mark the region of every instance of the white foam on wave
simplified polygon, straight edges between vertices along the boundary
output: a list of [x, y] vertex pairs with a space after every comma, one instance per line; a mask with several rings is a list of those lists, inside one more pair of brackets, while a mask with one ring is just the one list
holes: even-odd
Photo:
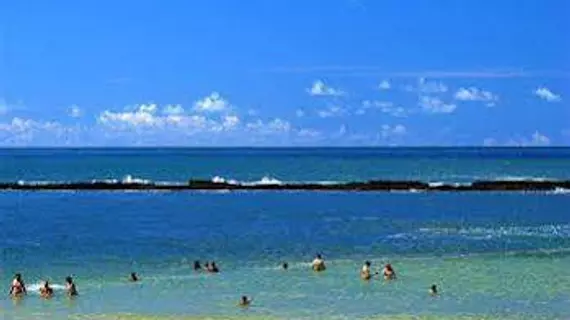
[[246, 182], [239, 181], [232, 179], [226, 179], [223, 177], [219, 176], [215, 176], [210, 180], [214, 183], [218, 183], [222, 184], [223, 183], [235, 185], [251, 186], [262, 185], [281, 185], [284, 183], [283, 182], [275, 178], [269, 176], [265, 176], [260, 179], [261, 180], [255, 181], [244, 181]]
[[555, 237], [564, 238], [570, 238], [570, 224], [561, 224], [559, 225], [522, 226], [511, 226], [492, 228], [481, 227], [453, 228], [440, 227], [432, 228], [419, 228], [418, 231], [420, 234], [440, 236], [460, 236], [479, 240], [506, 237], [530, 237], [551, 238]]
[[549, 193], [554, 194], [570, 194], [570, 189], [560, 188], [561, 187], [556, 187], [554, 191], [549, 192]]
[[532, 181], [539, 182], [550, 181], [554, 181], [558, 180], [558, 179], [546, 177], [526, 176], [499, 176], [492, 179], [494, 180], [515, 181]]

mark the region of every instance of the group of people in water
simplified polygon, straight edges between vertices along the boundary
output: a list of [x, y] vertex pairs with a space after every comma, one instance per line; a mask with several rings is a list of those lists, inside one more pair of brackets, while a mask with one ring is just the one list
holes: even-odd
[[[27, 295], [27, 291], [21, 273], [16, 273], [11, 285], [9, 294], [13, 297], [21, 297]], [[209, 273], [219, 273], [220, 271], [218, 267], [214, 261], [210, 262], [206, 262], [203, 267], [199, 261], [194, 261], [193, 268], [196, 271], [205, 271]], [[371, 261], [365, 261], [360, 273], [360, 278], [367, 281], [380, 274], [380, 272], [372, 272]], [[321, 254], [317, 254], [311, 264], [312, 270], [316, 272], [322, 272], [327, 269], [325, 262]], [[74, 297], [78, 295], [78, 292], [71, 276], [65, 277], [65, 289], [67, 296]], [[54, 291], [47, 280], [41, 284], [39, 291], [41, 297], [47, 299], [53, 297]], [[397, 278], [396, 273], [391, 264], [386, 264], [382, 271], [383, 278], [387, 281], [395, 280]], [[248, 306], [252, 303], [253, 299], [244, 295], [239, 300], [238, 305], [244, 307]], [[439, 295], [437, 287], [434, 283], [429, 290], [429, 294], [433, 296]], [[138, 282], [140, 279], [136, 273], [132, 272], [129, 276], [129, 282]], [[289, 267], [288, 262], [283, 262], [281, 267], [286, 271]]]
[[[17, 273], [14, 277], [11, 284], [9, 293], [12, 297], [17, 298], [27, 295], [27, 289], [21, 274]], [[74, 297], [78, 295], [77, 289], [72, 277], [70, 276], [65, 278], [65, 288], [66, 294], [70, 297]], [[42, 283], [39, 289], [40, 297], [48, 299], [53, 296], [54, 292], [53, 288], [50, 286], [49, 281], [45, 280]]]

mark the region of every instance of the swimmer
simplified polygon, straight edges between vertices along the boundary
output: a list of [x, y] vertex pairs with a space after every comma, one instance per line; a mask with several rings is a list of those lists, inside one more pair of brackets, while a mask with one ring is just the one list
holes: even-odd
[[288, 263], [287, 262], [283, 262], [282, 265], [283, 270], [287, 270], [288, 268]]
[[10, 288], [9, 294], [13, 296], [17, 296], [26, 295], [27, 291], [24, 282], [20, 273], [15, 274], [15, 275]]
[[139, 279], [136, 273], [134, 272], [133, 272], [130, 274], [129, 281], [134, 282], [140, 281], [139, 280]]
[[238, 305], [242, 307], [246, 307], [250, 305], [253, 300], [253, 299], [247, 297], [248, 296], [244, 296], [246, 295], [242, 296]]
[[438, 290], [436, 285], [434, 284], [430, 287], [429, 294], [432, 296], [437, 296], [438, 294]]
[[391, 264], [386, 264], [383, 270], [384, 279], [387, 280], [395, 280], [396, 278], [396, 274]]
[[366, 260], [361, 270], [360, 275], [361, 279], [366, 280], [370, 280], [372, 277], [371, 266], [371, 262]]
[[209, 265], [208, 263], [207, 271], [211, 273], [218, 273], [219, 271], [219, 269], [214, 261], [212, 261]]
[[40, 294], [41, 297], [47, 299], [52, 297], [53, 295], [53, 290], [50, 286], [48, 281], [47, 280], [43, 282], [43, 283], [39, 290]]
[[323, 259], [321, 254], [317, 254], [315, 258], [312, 263], [312, 269], [317, 272], [324, 271], [326, 270], [326, 267]]
[[78, 295], [78, 293], [75, 285], [71, 276], [67, 276], [65, 280], [65, 286], [67, 293], [68, 296], [70, 297], [74, 297]]
[[[202, 269], [202, 267], [200, 263], [200, 261], [196, 260], [195, 262], [194, 260], [194, 265], [193, 267], [195, 271], [198, 271]], [[208, 265], [207, 263], [206, 267]]]

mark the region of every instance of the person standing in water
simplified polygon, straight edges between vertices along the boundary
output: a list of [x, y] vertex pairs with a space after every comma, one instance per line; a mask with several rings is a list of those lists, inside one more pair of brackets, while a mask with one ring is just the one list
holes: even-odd
[[138, 282], [139, 280], [139, 279], [136, 273], [134, 272], [133, 272], [130, 274], [129, 281], [134, 282]]
[[48, 299], [52, 297], [53, 295], [53, 290], [50, 286], [48, 281], [47, 280], [43, 282], [42, 285], [39, 290], [41, 298]]
[[430, 287], [429, 294], [432, 296], [437, 296], [438, 294], [438, 290], [436, 285], [434, 284]]
[[78, 290], [77, 292], [76, 286], [71, 276], [67, 276], [65, 280], [65, 286], [67, 294], [70, 297], [74, 297], [78, 295]]
[[14, 297], [19, 296], [26, 295], [27, 291], [24, 282], [20, 273], [15, 274], [15, 275], [10, 288], [9, 294]]
[[391, 264], [386, 264], [383, 270], [383, 275], [385, 280], [395, 280], [396, 278], [396, 274]]
[[371, 263], [370, 261], [365, 261], [365, 262], [361, 270], [360, 275], [361, 279], [365, 280], [369, 280], [372, 278]]
[[212, 263], [207, 264], [207, 271], [211, 273], [219, 273], [219, 269], [215, 262], [215, 261], [210, 262]]
[[317, 272], [325, 271], [326, 269], [326, 267], [323, 259], [321, 254], [317, 254], [315, 258], [312, 263], [312, 269]]
[[244, 296], [246, 295], [242, 296], [238, 304], [238, 305], [242, 307], [246, 307], [250, 305], [253, 300], [253, 299], [246, 297], [248, 296]]

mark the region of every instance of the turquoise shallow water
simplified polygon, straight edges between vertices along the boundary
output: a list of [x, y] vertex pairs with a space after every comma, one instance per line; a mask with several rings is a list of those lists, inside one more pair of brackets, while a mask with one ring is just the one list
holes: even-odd
[[[565, 209], [570, 203], [570, 198], [564, 194], [364, 194], [352, 193], [132, 193], [110, 192], [86, 193], [0, 193], [3, 229], [1, 282], [8, 284], [12, 273], [23, 272], [29, 285], [47, 277], [57, 284], [68, 274], [76, 276], [81, 296], [72, 303], [60, 296], [51, 301], [41, 301], [34, 293], [18, 304], [6, 298], [0, 302], [5, 317], [41, 315], [64, 319], [70, 315], [108, 315], [130, 313], [141, 315], [250, 316], [308, 319], [338, 318], [350, 319], [403, 315], [439, 315], [453, 318], [465, 314], [503, 316], [517, 314], [554, 319], [570, 315], [570, 271], [570, 230]], [[391, 262], [397, 269], [400, 279], [392, 283], [359, 281], [358, 271], [364, 259], [370, 259], [378, 269], [383, 262]], [[218, 276], [192, 272], [191, 262], [195, 259], [219, 261], [222, 271]], [[314, 274], [308, 270], [308, 263], [316, 251], [324, 252], [330, 268], [323, 274]], [[253, 295], [255, 305], [246, 311], [235, 307], [235, 303], [241, 294]], [[426, 294], [431, 283], [438, 283], [443, 294], [435, 300]], [[126, 282], [126, 275], [132, 270], [139, 272], [143, 282], [135, 284]], [[285, 272], [277, 268], [282, 260], [290, 261], [291, 269]]]
[[[0, 297], [0, 319], [205, 319], [215, 317], [223, 319], [570, 319], [570, 196], [566, 193], [406, 193], [280, 192], [0, 192], [0, 282], [8, 288], [13, 273], [21, 272], [32, 290], [43, 278], [61, 286], [64, 276], [74, 275], [81, 295], [73, 301], [65, 299], [57, 287], [55, 299], [43, 302], [34, 291], [20, 302]], [[423, 150], [383, 157], [376, 151], [362, 155], [363, 150], [335, 152], [329, 160], [322, 150], [308, 156], [324, 163], [317, 173], [310, 171], [306, 156], [289, 157], [267, 151], [259, 158], [232, 150], [220, 155], [207, 154], [208, 163], [182, 160], [191, 151], [147, 151], [141, 155], [131, 150], [84, 158], [79, 151], [1, 151], [0, 176], [7, 180], [72, 180], [88, 178], [119, 178], [125, 173], [155, 180], [170, 180], [175, 168], [184, 167], [188, 175], [206, 177], [225, 174], [244, 180], [264, 175], [293, 180], [332, 180], [342, 176], [384, 178], [372, 172], [392, 170], [391, 177], [405, 177], [412, 162], [419, 162], [418, 173], [444, 181], [447, 164], [456, 164], [451, 170], [474, 177], [479, 169], [495, 176], [503, 175], [564, 178], [570, 167], [564, 151], [540, 150], [521, 155], [512, 150], [481, 153]], [[365, 259], [373, 261], [374, 269], [389, 261], [395, 266], [400, 278], [391, 284], [377, 279], [365, 284], [357, 276]], [[193, 272], [190, 265], [194, 259], [218, 261], [223, 273], [208, 275]], [[307, 270], [315, 252], [323, 252], [330, 269], [318, 275]], [[253, 295], [254, 304], [246, 310], [235, 307], [241, 294]], [[143, 280], [138, 284], [127, 283], [125, 276], [136, 270]], [[439, 284], [441, 296], [434, 299], [426, 293], [432, 283]], [[442, 163], [436, 171], [420, 165], [440, 157]], [[290, 271], [279, 270], [280, 261], [289, 261]], [[511, 172], [501, 171], [503, 161], [511, 162]], [[362, 163], [386, 164], [388, 168], [372, 168]], [[482, 170], [470, 164], [483, 160]], [[395, 158], [404, 163], [403, 168], [397, 167]], [[287, 171], [277, 164], [287, 162]]]

